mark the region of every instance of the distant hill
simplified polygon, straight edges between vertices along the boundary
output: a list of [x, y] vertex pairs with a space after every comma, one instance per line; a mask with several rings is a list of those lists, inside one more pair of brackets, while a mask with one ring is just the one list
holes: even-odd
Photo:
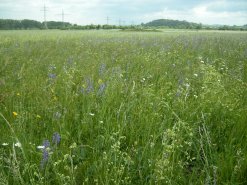
[[172, 28], [189, 29], [201, 29], [202, 27], [202, 25], [197, 23], [195, 23], [184, 21], [175, 20], [167, 19], [157, 19], [159, 20], [154, 20], [145, 24], [144, 25], [144, 26], [151, 27], [163, 27]]

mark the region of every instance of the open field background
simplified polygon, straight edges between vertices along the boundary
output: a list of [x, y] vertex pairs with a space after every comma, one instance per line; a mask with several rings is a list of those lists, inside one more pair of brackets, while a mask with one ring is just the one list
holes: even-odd
[[143, 33], [107, 31], [0, 31], [0, 184], [134, 184], [247, 184], [247, 32], [165, 32]]

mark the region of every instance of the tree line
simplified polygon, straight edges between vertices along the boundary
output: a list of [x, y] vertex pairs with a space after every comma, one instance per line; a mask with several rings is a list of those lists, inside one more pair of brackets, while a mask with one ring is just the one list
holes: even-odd
[[33, 20], [24, 19], [24, 20], [3, 19], [2, 19], [0, 19], [0, 30], [12, 30], [31, 29], [47, 29], [45, 28], [52, 29], [73, 29], [78, 30], [97, 29], [127, 29], [133, 28], [137, 27], [132, 25], [126, 26], [106, 25], [99, 25], [101, 24], [93, 25], [95, 24], [87, 25], [83, 25], [72, 24], [68, 22], [51, 21], [47, 21], [46, 23]]
[[[27, 29], [45, 29], [46, 27], [44, 22], [40, 22], [38, 21], [25, 19], [23, 20], [3, 19], [0, 19], [0, 30], [10, 30]], [[58, 29], [66, 27], [69, 27], [73, 25], [67, 22], [47, 21], [46, 24], [49, 29]]]
[[63, 30], [70, 29], [78, 30], [103, 29], [111, 29], [132, 30], [136, 30], [140, 31], [142, 30], [165, 29], [169, 28], [178, 29], [196, 29], [219, 30], [247, 30], [247, 25], [241, 26], [216, 26], [218, 27], [210, 26], [206, 26], [201, 24], [184, 21], [174, 20], [165, 19], [161, 19], [155, 20], [145, 24], [143, 23], [140, 25], [118, 25], [120, 26], [114, 25], [99, 25], [101, 24], [93, 25], [95, 24], [87, 25], [83, 25], [72, 24], [68, 22], [53, 21], [41, 22], [33, 20], [24, 19], [24, 20], [2, 19], [0, 19], [0, 30], [11, 30], [34, 29], [65, 29]]

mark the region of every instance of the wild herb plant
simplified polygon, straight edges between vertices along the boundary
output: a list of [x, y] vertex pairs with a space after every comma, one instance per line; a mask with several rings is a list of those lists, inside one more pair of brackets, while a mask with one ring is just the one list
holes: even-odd
[[247, 179], [247, 34], [243, 32], [170, 32], [140, 33], [109, 31], [2, 31], [0, 35], [0, 162], [0, 184], [197, 184], [247, 184]]

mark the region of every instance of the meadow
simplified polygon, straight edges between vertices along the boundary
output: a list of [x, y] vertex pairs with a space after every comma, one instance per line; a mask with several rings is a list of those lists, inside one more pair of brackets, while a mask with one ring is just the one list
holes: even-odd
[[220, 32], [186, 31], [152, 32], [88, 31], [46, 31], [0, 31], [0, 185], [25, 184], [39, 185], [74, 184], [97, 184], [101, 185], [120, 184], [161, 184], [178, 185], [197, 184], [214, 185], [218, 184], [239, 185], [247, 184], [247, 32]]

